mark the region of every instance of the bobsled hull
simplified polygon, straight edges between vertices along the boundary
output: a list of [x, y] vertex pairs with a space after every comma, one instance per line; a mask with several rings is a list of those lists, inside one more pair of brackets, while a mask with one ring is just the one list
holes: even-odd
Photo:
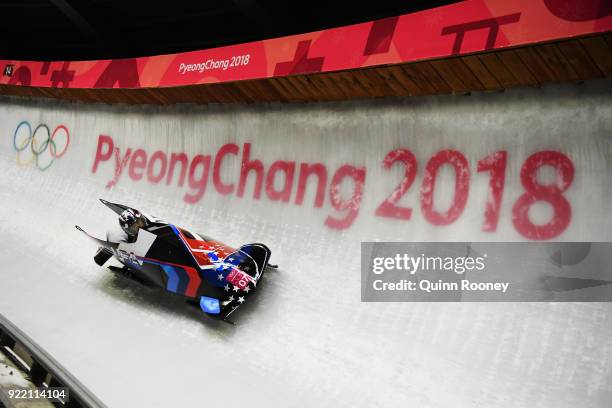
[[[262, 243], [247, 244], [235, 249], [203, 235], [166, 222], [154, 217], [143, 214], [147, 220], [147, 226], [140, 229], [135, 242], [112, 242], [96, 238], [88, 234], [81, 227], [75, 227], [86, 234], [101, 247], [94, 258], [97, 263], [102, 265], [112, 256], [128, 268], [131, 275], [137, 280], [150, 285], [159, 287], [173, 293], [185, 296], [197, 304], [205, 313], [224, 319], [241, 305], [255, 289], [267, 266], [271, 253], [270, 249]], [[118, 213], [129, 207], [100, 200], [106, 205]]]

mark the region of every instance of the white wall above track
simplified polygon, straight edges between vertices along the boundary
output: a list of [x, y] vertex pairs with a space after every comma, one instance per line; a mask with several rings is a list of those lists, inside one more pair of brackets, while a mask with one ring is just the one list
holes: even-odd
[[[612, 398], [612, 347], [608, 341], [612, 323], [612, 308], [607, 304], [370, 304], [360, 303], [359, 242], [367, 240], [442, 241], [517, 241], [536, 239], [568, 241], [608, 241], [612, 239], [611, 201], [612, 197], [612, 84], [611, 80], [498, 93], [341, 103], [250, 106], [174, 107], [143, 107], [86, 105], [6, 99], [0, 100], [0, 231], [4, 240], [0, 252], [0, 311], [46, 348], [109, 406], [194, 406], [197, 400], [229, 406], [404, 406], [411, 403], [421, 406], [601, 406]], [[241, 313], [237, 327], [213, 324], [174, 299], [120, 280], [92, 263], [94, 246], [73, 228], [77, 223], [100, 235], [117, 222], [114, 214], [96, 201], [100, 197], [127, 204], [233, 245], [259, 240], [272, 248], [272, 262], [281, 265], [281, 271], [269, 274], [257, 297]]]

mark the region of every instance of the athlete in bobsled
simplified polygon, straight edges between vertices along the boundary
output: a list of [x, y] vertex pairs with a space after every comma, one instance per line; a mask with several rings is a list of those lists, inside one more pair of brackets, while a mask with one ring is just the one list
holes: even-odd
[[87, 234], [79, 225], [75, 227], [86, 234], [100, 246], [93, 259], [101, 267], [113, 256], [122, 264], [123, 268], [108, 266], [111, 270], [118, 272], [146, 285], [160, 287], [170, 292], [185, 296], [191, 304], [196, 305], [208, 315], [224, 320], [239, 307], [256, 288], [266, 268], [277, 268], [268, 263], [271, 253], [268, 247], [259, 243], [242, 245], [239, 249], [235, 249], [199, 233], [180, 227], [121, 204], [112, 203], [101, 199], [100, 201], [119, 215], [120, 234], [108, 233], [105, 241]]
[[[139, 229], [147, 226], [146, 218], [137, 210], [129, 208], [121, 212], [118, 219], [120, 227], [125, 235], [121, 237], [123, 241], [131, 243], [136, 241]], [[107, 238], [111, 233], [111, 232], [107, 233]]]

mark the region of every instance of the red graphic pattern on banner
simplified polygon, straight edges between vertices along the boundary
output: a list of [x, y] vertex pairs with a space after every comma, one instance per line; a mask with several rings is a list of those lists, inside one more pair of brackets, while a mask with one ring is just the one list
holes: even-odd
[[391, 17], [373, 22], [368, 38], [364, 52], [364, 55], [368, 55], [384, 53], [388, 52], [392, 42], [393, 36], [399, 17]]
[[577, 22], [597, 19], [608, 16], [612, 13], [612, 1], [608, 0], [584, 0], [569, 2], [565, 0], [544, 0], [546, 7], [555, 15], [564, 20]]
[[119, 85], [118, 88], [139, 88], [140, 86], [138, 69], [136, 59], [122, 59], [120, 60], [112, 60], [95, 83], [94, 88], [112, 88], [117, 87], [114, 85]]
[[70, 62], [65, 62], [60, 70], [56, 70], [52, 72], [51, 79], [51, 87], [59, 87], [60, 83], [65, 88], [70, 88], [69, 84], [74, 78], [75, 71], [69, 70]]
[[488, 31], [486, 42], [483, 50], [490, 50], [494, 48], [501, 25], [519, 22], [520, 18], [520, 13], [514, 13], [516, 14], [507, 15], [495, 18], [482, 20], [459, 24], [457, 25], [444, 27], [442, 31], [442, 35], [455, 34], [455, 41], [453, 46], [452, 55], [460, 54], [461, 50], [461, 46], [465, 38], [465, 34], [471, 31], [483, 30], [484, 29]]
[[323, 57], [313, 58], [308, 58], [308, 53], [310, 48], [311, 40], [308, 40], [298, 43], [296, 52], [293, 60], [277, 64], [274, 73], [275, 76], [283, 76], [291, 74], [317, 72], [321, 71], [323, 65], [324, 59]]
[[126, 59], [93, 61], [47, 62], [0, 60], [0, 68], [4, 74], [0, 79], [0, 84], [46, 87], [85, 88], [123, 88], [168, 87], [227, 82], [313, 72], [327, 72], [387, 64], [395, 64], [541, 42], [612, 31], [612, 2], [608, 0], [520, 0], [512, 1], [486, 0], [467, 0], [462, 2], [410, 14], [364, 23], [303, 34], [185, 53]]

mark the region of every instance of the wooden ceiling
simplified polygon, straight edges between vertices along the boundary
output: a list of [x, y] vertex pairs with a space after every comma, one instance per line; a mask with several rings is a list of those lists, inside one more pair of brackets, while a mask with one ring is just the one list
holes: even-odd
[[506, 89], [518, 86], [539, 86], [546, 83], [577, 82], [589, 79], [612, 76], [612, 33], [483, 53], [396, 65], [335, 72], [298, 75], [218, 84], [197, 85], [184, 87], [133, 89], [80, 89], [46, 88], [0, 85], [0, 94], [39, 98], [43, 97], [85, 102], [141, 104], [157, 104], [194, 103], [198, 104], [221, 103], [291, 102], [330, 101], [384, 97], [402, 97]]

